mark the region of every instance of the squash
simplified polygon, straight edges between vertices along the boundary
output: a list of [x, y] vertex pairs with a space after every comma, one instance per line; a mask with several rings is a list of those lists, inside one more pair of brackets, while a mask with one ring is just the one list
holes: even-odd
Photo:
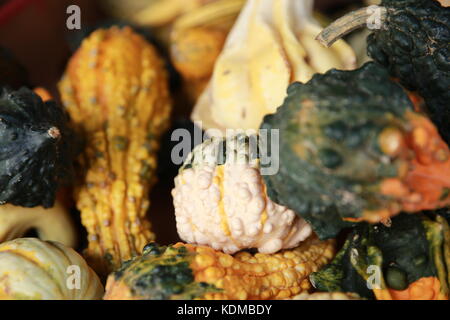
[[85, 136], [86, 148], [79, 160], [79, 182], [75, 192], [76, 206], [81, 212], [82, 223], [87, 228], [89, 245], [84, 255], [98, 273], [104, 275], [121, 265], [122, 261], [140, 253], [145, 244], [154, 238], [150, 223], [145, 216], [149, 207], [149, 192], [156, 179], [157, 153], [159, 146], [159, 139], [168, 126], [171, 109], [168, 84], [168, 76], [163, 63], [155, 48], [129, 27], [98, 29], [84, 40], [81, 46], [69, 62], [65, 74], [59, 84], [59, 88], [63, 103], [71, 116], [74, 124]]
[[51, 100], [53, 100], [53, 98], [49, 92], [45, 88], [41, 87], [37, 87], [33, 89], [34, 93], [35, 93], [45, 102]]
[[326, 292], [315, 292], [311, 294], [305, 292], [296, 296], [289, 300], [362, 300], [358, 295], [353, 293], [331, 292], [330, 293]]
[[215, 63], [222, 50], [227, 35], [234, 23], [240, 11], [245, 3], [245, 0], [217, 0], [206, 4], [181, 16], [175, 20], [171, 33], [170, 42], [171, 61], [182, 76], [184, 84], [184, 90], [192, 104], [194, 104], [207, 85], [213, 72]]
[[17, 91], [11, 91], [5, 88], [0, 94], [0, 152], [2, 156], [0, 160], [0, 204], [9, 203], [15, 205], [27, 207], [41, 206], [48, 208], [53, 206], [56, 192], [60, 184], [69, 181], [72, 176], [72, 162], [78, 148], [73, 132], [69, 127], [67, 114], [52, 101], [43, 102], [40, 97], [28, 89], [23, 88]]
[[21, 238], [0, 244], [0, 300], [88, 300], [101, 299], [104, 289], [98, 277], [88, 266], [81, 256], [72, 249], [56, 242], [44, 241], [33, 238]]
[[175, 68], [179, 71], [183, 78], [185, 91], [190, 100], [194, 103], [203, 91], [207, 84], [212, 74], [215, 62], [221, 51], [226, 37], [226, 32], [220, 29], [201, 27], [195, 27], [173, 32], [171, 38], [171, 58]]
[[[271, 200], [293, 210], [309, 222], [321, 238], [333, 237], [343, 228], [360, 221], [389, 223], [389, 218], [402, 211], [413, 212], [431, 210], [450, 205], [450, 150], [430, 120], [422, 114], [415, 112], [407, 93], [397, 83], [390, 81], [388, 71], [372, 62], [354, 71], [332, 70], [322, 75], [318, 74], [306, 84], [295, 83], [290, 86], [285, 101], [275, 114], [266, 116], [261, 128], [269, 130], [279, 129], [279, 171], [274, 175], [263, 175]], [[272, 149], [270, 143], [272, 139], [268, 139], [268, 150]]]
[[24, 236], [28, 231], [35, 230], [39, 238], [43, 240], [49, 240], [58, 242], [69, 247], [75, 247], [77, 240], [77, 232], [72, 220], [68, 209], [63, 204], [62, 200], [57, 200], [55, 204], [52, 208], [45, 209], [41, 207], [29, 208], [18, 207], [7, 204], [0, 207], [0, 243]]
[[288, 85], [294, 81], [307, 82], [315, 72], [326, 72], [329, 68], [352, 69], [355, 65], [355, 56], [352, 49], [342, 40], [331, 49], [324, 48], [313, 39], [322, 29], [313, 16], [313, 0], [294, 1], [250, 0], [246, 3], [228, 36], [223, 49], [215, 64], [211, 80], [197, 102], [190, 118], [194, 121], [201, 121], [204, 128], [220, 129], [224, 132], [228, 129], [258, 129], [264, 115], [274, 112], [282, 102]]
[[143, 255], [124, 263], [123, 267], [109, 276], [106, 286], [106, 293], [103, 299], [110, 300], [188, 299], [223, 300], [234, 300], [285, 299], [310, 290], [311, 285], [307, 277], [311, 272], [317, 270], [333, 257], [334, 249], [334, 241], [330, 240], [322, 242], [315, 237], [311, 237], [297, 248], [283, 251], [275, 254], [251, 254], [247, 252], [241, 252], [233, 256], [215, 250], [209, 247], [191, 245], [180, 243], [166, 247], [151, 243], [144, 249]]
[[[448, 109], [450, 98], [450, 62], [448, 58], [449, 54], [450, 28], [450, 7], [446, 7], [435, 0], [383, 0], [381, 6], [377, 7], [378, 12], [364, 8], [348, 14], [326, 28], [318, 38], [323, 43], [328, 45], [343, 35], [356, 28], [366, 26], [368, 20], [373, 24], [372, 33], [367, 37], [368, 53], [375, 61], [389, 69], [391, 75], [400, 80], [403, 85], [409, 89], [418, 91], [425, 100], [428, 112], [446, 142], [450, 144], [450, 132], [449, 128], [450, 114]], [[375, 17], [379, 15], [380, 20], [376, 26], [377, 21], [371, 21], [371, 16]]]
[[449, 300], [449, 274], [450, 258], [448, 254], [450, 247], [450, 229], [447, 221], [441, 216], [433, 213], [410, 215], [404, 213], [392, 219], [391, 226], [363, 224], [357, 226], [349, 235], [343, 247], [338, 253], [331, 263], [312, 275], [311, 280], [315, 288], [319, 290], [332, 292], [339, 291], [356, 293], [365, 298], [375, 298], [381, 300], [414, 299], [429, 300]]
[[210, 2], [215, 0], [191, 0], [187, 1], [183, 0], [129, 0], [125, 2], [121, 0], [102, 0], [101, 3], [102, 7], [111, 15], [121, 20], [125, 20], [137, 25], [149, 27], [159, 27], [169, 24], [175, 20], [176, 18], [184, 13], [199, 7], [205, 3]]
[[[143, 0], [101, 0], [100, 4], [107, 13], [120, 21], [124, 21], [132, 25], [145, 28], [151, 28], [153, 33], [167, 50], [170, 45], [170, 36], [171, 32], [178, 20], [188, 15], [187, 23], [192, 21], [190, 17], [194, 19], [211, 16], [218, 26], [223, 25], [227, 26], [229, 22], [228, 17], [225, 12], [221, 12], [238, 2], [242, 2], [246, 0]], [[223, 18], [225, 13], [227, 19], [214, 19], [215, 14]], [[213, 9], [220, 6], [220, 11]], [[216, 2], [219, 3], [216, 7]]]
[[173, 33], [172, 38], [171, 51], [172, 61], [175, 67], [183, 76], [186, 80], [209, 79], [212, 72], [215, 62], [222, 49], [226, 34], [220, 30], [211, 28], [198, 27], [178, 31]]
[[287, 249], [296, 247], [313, 233], [309, 224], [290, 210], [273, 202], [267, 197], [266, 190], [260, 171], [260, 161], [257, 157], [257, 150], [253, 150], [253, 144], [250, 140], [256, 141], [256, 137], [239, 134], [225, 139], [219, 138], [213, 138], [194, 148], [180, 169], [179, 174], [175, 179], [175, 187], [172, 192], [174, 203], [178, 234], [182, 240], [191, 243], [210, 246], [216, 250], [220, 250], [232, 254], [243, 249], [255, 248], [262, 253], [274, 253], [282, 249]]

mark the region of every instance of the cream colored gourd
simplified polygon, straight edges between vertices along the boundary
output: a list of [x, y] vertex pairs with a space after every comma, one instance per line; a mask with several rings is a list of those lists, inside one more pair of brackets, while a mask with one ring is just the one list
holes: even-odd
[[355, 67], [355, 56], [351, 48], [343, 41], [337, 42], [332, 48], [324, 48], [315, 39], [321, 28], [312, 15], [313, 0], [292, 1], [288, 0], [248, 0], [228, 36], [223, 50], [216, 62], [213, 74], [209, 84], [197, 102], [191, 118], [195, 121], [202, 121], [205, 128], [216, 128], [224, 130], [228, 128], [243, 129], [258, 129], [264, 115], [274, 112], [278, 106], [282, 104], [288, 85], [295, 81], [306, 82], [317, 72], [322, 73], [332, 68], [351, 69]]
[[243, 249], [255, 248], [262, 253], [274, 253], [282, 249], [294, 248], [312, 234], [312, 229], [308, 223], [286, 207], [276, 204], [269, 199], [260, 171], [260, 159], [250, 156], [248, 139], [244, 134], [226, 139], [226, 159], [224, 165], [216, 155], [220, 147], [224, 145], [224, 141], [219, 138], [213, 138], [196, 147], [188, 157], [175, 180], [175, 187], [172, 192], [174, 203], [178, 233], [181, 238], [189, 243], [204, 245], [232, 254]]
[[77, 239], [76, 231], [69, 214], [69, 210], [62, 205], [59, 199], [52, 208], [46, 209], [42, 207], [26, 208], [7, 204], [0, 206], [0, 243], [24, 236], [26, 232], [35, 229], [40, 239], [47, 240], [56, 241], [70, 247], [75, 247]]
[[[88, 300], [101, 299], [104, 291], [103, 287], [98, 277], [79, 254], [72, 249], [56, 242], [48, 242], [33, 238], [21, 238], [0, 244], [0, 300]], [[79, 281], [74, 280], [77, 275], [79, 270]]]

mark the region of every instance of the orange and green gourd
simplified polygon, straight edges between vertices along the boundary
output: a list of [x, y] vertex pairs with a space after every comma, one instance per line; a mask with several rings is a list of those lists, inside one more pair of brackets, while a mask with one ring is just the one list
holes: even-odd
[[141, 249], [150, 241], [154, 239], [150, 223], [146, 216], [149, 205], [148, 193], [155, 180], [156, 163], [160, 137], [169, 124], [171, 105], [169, 96], [168, 77], [164, 64], [154, 47], [128, 27], [121, 28], [114, 27], [95, 31], [85, 40], [69, 62], [65, 74], [58, 85], [63, 102], [77, 128], [84, 134], [86, 143], [85, 151], [79, 159], [79, 184], [75, 192], [77, 206], [81, 213], [82, 222], [88, 232], [89, 245], [85, 253], [88, 260], [100, 274], [105, 274], [120, 266], [121, 262], [141, 253]]
[[286, 250], [273, 254], [250, 253], [242, 251], [233, 256], [213, 249], [209, 247], [179, 243], [166, 247], [151, 243], [145, 247], [143, 255], [126, 262], [120, 269], [110, 275], [107, 281], [105, 299], [118, 300], [171, 299], [241, 300], [250, 299], [286, 299], [311, 290], [311, 284], [308, 278], [310, 273], [318, 270], [332, 259], [334, 252], [334, 240], [320, 241], [315, 237], [311, 237], [296, 248]]
[[337, 20], [329, 26], [317, 37], [319, 41], [328, 46], [344, 35], [358, 28], [370, 26], [371, 34], [367, 38], [367, 47], [368, 55], [375, 61], [389, 70], [392, 77], [396, 78], [408, 89], [417, 91], [424, 99], [427, 105], [426, 110], [447, 143], [450, 143], [450, 132], [449, 128], [450, 114], [449, 109], [450, 89], [450, 62], [449, 58], [450, 48], [450, 9], [448, 1], [428, 0], [382, 0], [380, 6], [359, 9], [349, 13]]
[[352, 292], [369, 299], [388, 300], [449, 300], [450, 272], [450, 230], [447, 219], [434, 212], [413, 215], [404, 213], [392, 219], [392, 223], [390, 227], [380, 224], [376, 225], [360, 224], [350, 233], [343, 247], [338, 253], [331, 263], [310, 276], [313, 285], [320, 291], [337, 292]]
[[[407, 92], [398, 84], [391, 80], [387, 70], [371, 62], [356, 70], [350, 71], [332, 70], [324, 74], [317, 74], [307, 84], [295, 83], [288, 88], [288, 96], [275, 114], [266, 116], [261, 127], [270, 130], [279, 129], [279, 157], [271, 157], [280, 162], [277, 174], [264, 176], [269, 196], [272, 200], [293, 210], [311, 224], [315, 232], [322, 238], [334, 237], [341, 229], [355, 222], [389, 223], [389, 219], [402, 211], [415, 212], [444, 207], [450, 205], [450, 150], [439, 134], [437, 129], [425, 115], [415, 111]], [[271, 161], [266, 166], [275, 166]]]

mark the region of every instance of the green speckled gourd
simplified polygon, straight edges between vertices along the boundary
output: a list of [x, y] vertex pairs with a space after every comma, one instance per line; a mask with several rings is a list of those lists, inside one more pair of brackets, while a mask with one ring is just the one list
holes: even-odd
[[[387, 220], [401, 211], [415, 212], [434, 209], [449, 204], [450, 170], [449, 150], [432, 123], [424, 116], [415, 112], [407, 94], [401, 86], [390, 80], [387, 70], [372, 62], [355, 71], [344, 71], [332, 70], [322, 75], [316, 75], [307, 84], [295, 83], [288, 88], [288, 96], [275, 114], [266, 116], [261, 129], [279, 129], [279, 169], [276, 174], [264, 176], [269, 195], [273, 201], [294, 210], [310, 223], [321, 238], [333, 237], [350, 222], [368, 221], [374, 223]], [[272, 147], [268, 138], [270, 151]]]
[[154, 243], [149, 244], [143, 249], [143, 254], [123, 263], [120, 269], [110, 275], [107, 281], [104, 300], [113, 300], [182, 299], [230, 300], [257, 300], [284, 299], [293, 297], [302, 292], [309, 292], [311, 285], [309, 278], [311, 272], [316, 271], [329, 262], [334, 255], [334, 240], [319, 241], [317, 237], [312, 236], [295, 248], [286, 250], [273, 254], [251, 253], [242, 251], [233, 256], [214, 249], [210, 247], [180, 243], [168, 246], [160, 246]]
[[369, 55], [376, 61], [389, 68], [391, 75], [399, 79], [402, 84], [413, 90], [417, 90], [425, 100], [431, 117], [448, 143], [450, 142], [450, 20], [450, 7], [442, 7], [437, 1], [429, 0], [383, 0], [383, 5], [387, 8], [388, 14], [381, 30], [373, 33], [367, 38]]
[[55, 199], [55, 194], [60, 182], [71, 175], [74, 153], [73, 134], [67, 125], [68, 118], [64, 111], [52, 101], [43, 102], [39, 96], [28, 89], [23, 88], [17, 91], [3, 90], [0, 95], [0, 202], [27, 207], [43, 206], [47, 208], [53, 206]]
[[339, 291], [356, 293], [365, 298], [384, 300], [443, 300], [448, 299], [450, 280], [449, 276], [450, 258], [448, 254], [450, 247], [449, 237], [450, 233], [448, 224], [443, 217], [430, 213], [428, 217], [424, 214], [414, 215], [402, 214], [392, 219], [391, 226], [363, 224], [357, 226], [348, 237], [343, 247], [330, 264], [310, 276], [313, 285], [320, 291], [334, 292]]
[[[450, 143], [450, 111], [449, 107], [450, 95], [450, 7], [443, 7], [437, 0], [383, 0], [380, 9], [380, 26], [373, 29], [367, 40], [369, 56], [382, 65], [388, 68], [392, 76], [399, 79], [401, 83], [409, 89], [418, 91], [426, 101], [428, 111], [446, 141]], [[341, 18], [326, 29], [319, 38], [323, 43], [330, 44], [341, 35], [357, 27], [367, 25], [367, 21], [376, 16], [376, 11], [363, 8]], [[354, 23], [359, 21], [359, 26]]]
[[[192, 270], [189, 266], [194, 257], [184, 246], [178, 247], [168, 247], [160, 246], [154, 243], [151, 243], [144, 248], [143, 254], [141, 259], [130, 260], [124, 263], [118, 271], [114, 272], [110, 279], [109, 284], [107, 298], [111, 295], [111, 291], [117, 293], [117, 288], [116, 281], [127, 283], [126, 290], [120, 290], [121, 294], [129, 294], [136, 298], [143, 298], [151, 300], [172, 299], [193, 299], [203, 295], [208, 292], [213, 292], [218, 291], [215, 287], [206, 283], [198, 283], [194, 281], [194, 276]], [[116, 295], [112, 295], [112, 300], [119, 297]]]

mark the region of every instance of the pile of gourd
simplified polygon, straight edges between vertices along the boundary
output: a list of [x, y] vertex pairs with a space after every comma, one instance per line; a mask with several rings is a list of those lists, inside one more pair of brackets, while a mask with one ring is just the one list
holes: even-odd
[[[384, 0], [378, 8], [378, 25], [367, 38], [368, 55], [374, 60], [358, 67], [353, 49], [339, 37], [368, 23], [374, 11], [362, 7], [322, 29], [323, 18], [313, 13], [313, 0], [182, 0], [125, 1], [103, 0], [112, 15], [154, 31], [166, 55], [129, 26], [98, 29], [87, 36], [69, 61], [59, 84], [60, 104], [42, 88], [13, 90], [10, 76], [0, 78], [0, 147], [0, 299], [393, 299], [448, 300], [450, 295], [450, 133], [448, 126], [450, 93], [450, 9], [434, 0]], [[181, 76], [185, 102], [194, 106], [190, 119], [200, 122], [210, 137], [190, 151], [174, 180], [172, 194], [178, 234], [183, 241], [170, 246], [158, 246], [158, 230], [152, 230], [149, 194], [156, 181], [158, 156], [163, 136], [171, 124], [171, 113], [177, 105], [166, 57]], [[79, 235], [69, 211], [75, 206], [87, 233], [88, 246], [80, 255], [74, 249]], [[256, 130], [263, 129], [270, 135], [263, 142]], [[24, 237], [31, 228], [36, 230], [38, 238]], [[228, 129], [237, 129], [239, 133], [222, 137]], [[15, 62], [8, 58], [8, 70], [15, 69]]]

